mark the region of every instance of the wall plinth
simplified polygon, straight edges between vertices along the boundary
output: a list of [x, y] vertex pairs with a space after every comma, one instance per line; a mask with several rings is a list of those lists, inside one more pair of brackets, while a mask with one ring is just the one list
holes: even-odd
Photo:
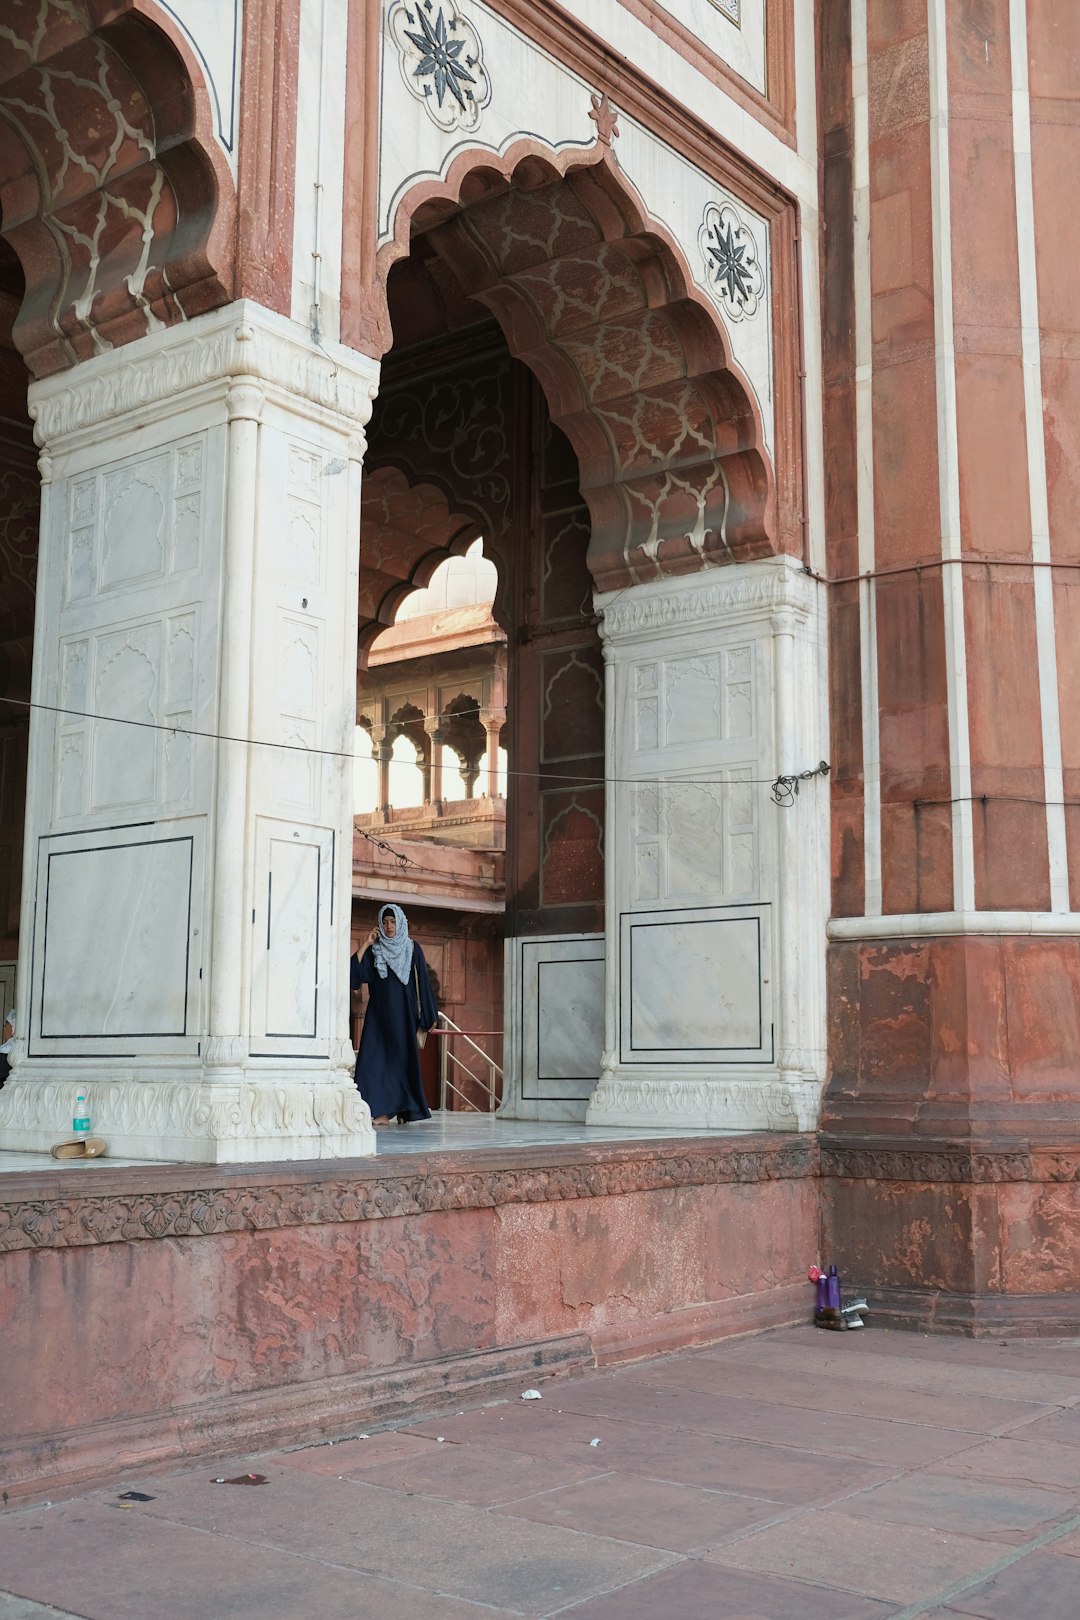
[[[96, 1165], [0, 1176], [0, 1327], [5, 1339], [5, 1377], [0, 1388], [0, 1466], [12, 1499], [84, 1482], [149, 1459], [231, 1453], [336, 1436], [408, 1415], [516, 1393], [528, 1382], [808, 1318], [810, 1297], [802, 1263], [817, 1234], [816, 1151], [811, 1137], [745, 1137], [476, 1150], [331, 1166], [224, 1167]], [[42, 1355], [41, 1313], [50, 1320], [50, 1354]]]
[[[1080, 1206], [1080, 941], [1070, 917], [1032, 914], [1027, 935], [996, 933], [994, 927], [1020, 921], [986, 913], [953, 917], [922, 917], [916, 937], [834, 939], [830, 947], [832, 1070], [822, 1110], [823, 1215], [830, 1253], [855, 1287], [867, 1290], [877, 1312], [900, 1325], [979, 1334], [1068, 1333], [1080, 1329], [1080, 1272], [1074, 1239]], [[834, 921], [834, 934], [865, 934], [891, 919]]]

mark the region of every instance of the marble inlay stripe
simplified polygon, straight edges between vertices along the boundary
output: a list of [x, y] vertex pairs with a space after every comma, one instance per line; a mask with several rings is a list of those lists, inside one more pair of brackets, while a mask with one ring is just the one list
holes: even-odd
[[1033, 571], [1050, 881], [1050, 909], [1056, 913], [1069, 911], [1069, 882], [1059, 701], [1053, 575], [1047, 565], [1051, 559], [1037, 277], [1034, 270], [1037, 263], [1033, 185], [1027, 21], [1026, 0], [1010, 0], [1010, 36], [1013, 106], [1013, 137], [1021, 333], [1033, 560], [1037, 565]]

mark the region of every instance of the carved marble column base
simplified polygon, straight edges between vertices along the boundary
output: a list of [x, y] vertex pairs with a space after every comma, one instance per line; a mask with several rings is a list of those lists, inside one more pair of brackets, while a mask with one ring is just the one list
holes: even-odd
[[586, 1124], [643, 1128], [730, 1131], [804, 1131], [816, 1129], [822, 1085], [815, 1077], [796, 1073], [711, 1077], [634, 1074], [610, 1072], [603, 1074], [588, 1106]]
[[70, 1134], [76, 1093], [85, 1092], [95, 1135], [105, 1138], [110, 1158], [195, 1162], [213, 1164], [345, 1158], [375, 1155], [377, 1145], [368, 1109], [351, 1082], [327, 1082], [324, 1077], [250, 1077], [240, 1082], [156, 1073], [152, 1078], [118, 1074], [110, 1078], [47, 1078], [37, 1074], [20, 1077], [17, 1070], [0, 1093], [0, 1149], [45, 1152]]

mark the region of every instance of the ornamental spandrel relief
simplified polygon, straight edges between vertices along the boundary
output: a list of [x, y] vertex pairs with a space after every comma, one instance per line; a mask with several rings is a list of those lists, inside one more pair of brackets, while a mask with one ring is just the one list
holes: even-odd
[[706, 284], [727, 318], [734, 322], [752, 319], [757, 313], [764, 291], [765, 282], [758, 242], [752, 229], [730, 202], [711, 202], [706, 206], [698, 238]]
[[483, 46], [475, 26], [448, 0], [393, 0], [387, 19], [388, 31], [397, 48], [403, 81], [412, 95], [423, 104], [432, 120], [445, 132], [475, 130], [492, 93], [483, 58]]

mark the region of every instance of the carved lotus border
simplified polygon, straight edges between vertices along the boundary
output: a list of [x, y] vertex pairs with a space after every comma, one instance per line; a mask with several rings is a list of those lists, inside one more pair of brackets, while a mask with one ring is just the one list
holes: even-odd
[[676, 584], [663, 591], [641, 589], [617, 592], [606, 601], [601, 597], [597, 604], [601, 619], [601, 635], [606, 641], [635, 637], [648, 632], [729, 620], [733, 614], [760, 613], [789, 609], [806, 617], [813, 612], [816, 600], [815, 582], [801, 571], [771, 562], [755, 566], [753, 572], [736, 580], [721, 577], [703, 583], [700, 573], [691, 577], [692, 584]]
[[823, 1144], [820, 1149], [820, 1175], [824, 1178], [934, 1184], [953, 1183], [976, 1185], [1033, 1182], [1061, 1183], [1080, 1180], [1080, 1148], [1065, 1151], [1024, 1147], [1012, 1150], [970, 1150], [958, 1147], [945, 1149], [839, 1146]]
[[470, 1170], [437, 1165], [405, 1175], [342, 1177], [281, 1186], [254, 1183], [169, 1191], [56, 1197], [0, 1202], [0, 1253], [28, 1249], [45, 1249], [365, 1221], [525, 1203], [540, 1203], [697, 1186], [799, 1179], [816, 1175], [816, 1149], [810, 1140], [799, 1138], [766, 1146], [742, 1145], [717, 1151], [666, 1151], [598, 1159], [592, 1155], [578, 1163]]
[[39, 448], [54, 450], [69, 436], [153, 407], [163, 407], [208, 384], [252, 380], [347, 421], [350, 428], [360, 434], [369, 419], [378, 381], [378, 366], [363, 355], [338, 348], [333, 356], [303, 341], [296, 330], [247, 301], [238, 301], [222, 309], [96, 359], [32, 386], [29, 407]]
[[284, 1185], [259, 1184], [256, 1171], [251, 1182], [202, 1188], [29, 1199], [0, 1198], [0, 1253], [369, 1221], [525, 1203], [545, 1203], [702, 1186], [823, 1178], [938, 1184], [1059, 1183], [1080, 1182], [1080, 1149], [992, 1151], [817, 1145], [805, 1135], [763, 1145], [744, 1142], [738, 1145], [589, 1156], [575, 1162], [467, 1170], [437, 1162], [408, 1174], [336, 1176]]

